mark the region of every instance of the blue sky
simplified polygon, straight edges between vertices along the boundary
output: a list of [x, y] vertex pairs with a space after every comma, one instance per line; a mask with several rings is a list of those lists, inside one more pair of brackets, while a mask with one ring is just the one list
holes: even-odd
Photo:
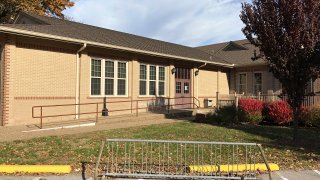
[[241, 3], [245, 0], [74, 0], [76, 6], [64, 11], [65, 15], [71, 17], [76, 21], [92, 25], [129, 33], [189, 46], [197, 46], [227, 41], [243, 39], [244, 37], [240, 29], [244, 26], [239, 18], [241, 7]]

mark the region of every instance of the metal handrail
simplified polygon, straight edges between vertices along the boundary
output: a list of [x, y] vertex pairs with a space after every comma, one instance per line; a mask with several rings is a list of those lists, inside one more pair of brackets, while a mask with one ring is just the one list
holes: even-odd
[[[39, 118], [40, 120], [40, 129], [42, 129], [43, 125], [43, 118], [56, 117], [70, 116], [77, 115], [92, 114], [96, 114], [96, 122], [98, 122], [99, 113], [102, 113], [102, 111], [99, 111], [99, 105], [103, 104], [105, 102], [97, 102], [93, 103], [88, 103], [68, 104], [47, 105], [39, 106], [33, 106], [32, 109], [32, 118]], [[78, 106], [82, 106], [84, 105], [96, 105], [96, 111], [92, 112], [84, 112], [63, 114], [47, 115], [43, 115], [43, 110], [44, 108], [55, 107], [63, 107]], [[170, 112], [170, 107], [174, 106], [185, 105], [193, 105], [192, 108], [196, 107], [199, 108], [200, 106], [200, 102], [197, 98], [193, 97], [173, 97], [175, 98], [162, 98], [168, 101], [168, 104], [164, 105], [163, 106], [163, 107], [167, 107], [168, 113]], [[149, 98], [147, 99], [130, 100], [120, 101], [112, 101], [106, 102], [107, 104], [122, 103], [136, 103], [136, 107], [134, 108], [131, 104], [131, 108], [119, 109], [108, 110], [108, 112], [116, 112], [127, 111], [132, 110], [130, 111], [136, 110], [136, 116], [138, 116], [140, 108], [141, 109], [146, 109], [146, 107], [139, 107], [139, 102], [142, 102], [159, 100], [160, 98]], [[176, 104], [176, 103], [171, 104], [169, 100], [178, 99], [187, 99], [185, 98], [190, 98], [192, 101], [189, 103], [180, 103]], [[35, 109], [38, 109], [36, 108], [40, 108], [40, 115], [38, 116], [35, 115]], [[194, 102], [196, 101], [197, 103]]]

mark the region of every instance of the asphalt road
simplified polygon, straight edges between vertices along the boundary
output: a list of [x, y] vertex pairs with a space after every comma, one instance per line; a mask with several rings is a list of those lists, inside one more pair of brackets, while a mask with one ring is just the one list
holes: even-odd
[[[272, 173], [272, 179], [275, 180], [320, 180], [320, 170], [310, 170], [300, 171], [286, 170], [284, 171], [277, 171]], [[38, 176], [0, 176], [0, 180], [82, 180], [82, 179], [81, 175], [73, 174], [68, 174], [70, 175], [50, 176], [44, 176], [46, 177]], [[269, 180], [269, 178], [268, 174], [263, 174], [262, 176], [257, 179], [268, 180]], [[93, 180], [93, 178], [89, 178], [86, 180]]]

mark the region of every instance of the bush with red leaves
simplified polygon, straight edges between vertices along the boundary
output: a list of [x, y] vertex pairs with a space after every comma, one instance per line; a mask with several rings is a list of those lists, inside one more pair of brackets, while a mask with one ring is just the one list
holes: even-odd
[[285, 101], [276, 101], [274, 102], [269, 104], [265, 106], [265, 111], [266, 119], [276, 124], [280, 125], [284, 125], [288, 124], [292, 121], [293, 117], [293, 112], [291, 106]]
[[244, 122], [248, 122], [254, 124], [258, 124], [262, 119], [262, 112], [261, 114], [263, 107], [263, 101], [252, 99], [239, 99], [238, 110], [238, 115], [239, 121]]

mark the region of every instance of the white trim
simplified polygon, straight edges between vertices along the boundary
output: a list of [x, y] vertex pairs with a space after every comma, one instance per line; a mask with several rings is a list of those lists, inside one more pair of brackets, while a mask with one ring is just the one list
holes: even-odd
[[[129, 77], [128, 75], [129, 71], [128, 66], [128, 61], [113, 59], [107, 58], [103, 58], [91, 57], [90, 60], [90, 76], [89, 93], [89, 97], [129, 97], [128, 94]], [[92, 75], [91, 77], [92, 60], [100, 60], [101, 62], [101, 68], [100, 87], [100, 95], [92, 95], [91, 92], [91, 83]], [[113, 83], [114, 89], [113, 87], [114, 94], [112, 95], [105, 95], [105, 78], [106, 80], [105, 73], [105, 63], [106, 61], [110, 61], [114, 63], [114, 75], [113, 79], [114, 85]], [[118, 76], [118, 62], [121, 62], [126, 64], [126, 79], [125, 77], [126, 84], [125, 95], [118, 95]], [[123, 79], [125, 78], [121, 78], [119, 79]]]
[[[167, 78], [166, 75], [167, 70], [168, 66], [162, 65], [151, 64], [143, 63], [139, 63], [139, 74], [138, 72], [139, 80], [139, 86], [138, 97], [166, 97]], [[146, 67], [146, 95], [140, 95], [140, 65], [145, 65]], [[156, 90], [155, 95], [151, 95], [149, 94], [150, 78], [149, 79], [150, 73], [150, 66], [155, 66], [156, 68], [156, 80], [151, 80], [154, 81], [155, 81]], [[159, 67], [164, 67], [164, 76], [165, 80], [160, 82], [164, 82], [164, 95], [159, 95]]]
[[91, 41], [87, 41], [73, 38], [69, 38], [61, 36], [52, 35], [44, 33], [40, 33], [26, 30], [19, 30], [14, 28], [8, 27], [0, 26], [0, 32], [8, 33], [17, 35], [23, 35], [31, 37], [39, 37], [47, 39], [53, 39], [61, 41], [64, 41], [84, 44], [82, 43], [87, 43], [87, 45], [108, 48], [121, 50], [140, 53], [144, 54], [148, 54], [150, 55], [164, 57], [183, 60], [191, 61], [196, 62], [201, 62], [216, 65], [230, 68], [234, 68], [234, 64], [221, 63], [203, 60], [192, 58], [185, 57], [154, 52], [125, 47], [112, 45], [111, 44], [99, 43]]

